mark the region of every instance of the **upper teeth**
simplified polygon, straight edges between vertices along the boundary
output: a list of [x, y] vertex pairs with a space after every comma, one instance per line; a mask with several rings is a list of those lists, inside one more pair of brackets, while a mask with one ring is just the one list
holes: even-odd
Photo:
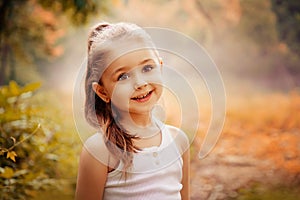
[[147, 92], [146, 94], [135, 97], [136, 98], [144, 98], [151, 92]]

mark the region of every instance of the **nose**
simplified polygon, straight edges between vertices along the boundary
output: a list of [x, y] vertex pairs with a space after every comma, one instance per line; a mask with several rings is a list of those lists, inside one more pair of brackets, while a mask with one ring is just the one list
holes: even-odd
[[149, 84], [147, 82], [142, 76], [142, 75], [135, 74], [135, 79], [134, 88], [137, 90], [141, 89]]

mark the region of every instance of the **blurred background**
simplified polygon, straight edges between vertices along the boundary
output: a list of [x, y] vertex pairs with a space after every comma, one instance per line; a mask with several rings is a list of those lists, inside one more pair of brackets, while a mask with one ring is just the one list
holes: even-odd
[[[73, 199], [79, 155], [82, 143], [75, 126], [72, 110], [72, 97], [75, 80], [86, 55], [87, 47], [87, 37], [90, 27], [100, 21], [116, 22], [123, 21], [132, 22], [144, 27], [162, 27], [178, 31], [192, 38], [204, 47], [216, 64], [223, 78], [227, 98], [226, 119], [220, 139], [211, 153], [204, 159], [198, 159], [197, 154], [209, 126], [211, 110], [208, 103], [201, 105], [201, 122], [196, 137], [192, 140], [191, 152], [192, 156], [191, 173], [191, 195], [193, 199], [300, 199], [300, 100], [299, 90], [300, 82], [300, 0], [284, 0], [152, 0], [73, 0], [69, 1], [57, 0], [0, 0], [0, 199]], [[178, 109], [168, 109], [167, 122], [177, 124], [177, 119], [172, 118]], [[183, 128], [189, 136], [188, 126]]]

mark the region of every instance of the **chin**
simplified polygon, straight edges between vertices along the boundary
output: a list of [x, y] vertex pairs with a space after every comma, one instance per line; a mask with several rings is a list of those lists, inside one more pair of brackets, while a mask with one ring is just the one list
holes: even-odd
[[129, 113], [130, 112], [132, 114], [147, 114], [151, 113], [153, 106], [149, 107], [151, 106], [147, 107], [149, 106], [145, 107], [147, 106], [144, 107], [139, 109], [138, 108], [134, 108], [130, 109]]

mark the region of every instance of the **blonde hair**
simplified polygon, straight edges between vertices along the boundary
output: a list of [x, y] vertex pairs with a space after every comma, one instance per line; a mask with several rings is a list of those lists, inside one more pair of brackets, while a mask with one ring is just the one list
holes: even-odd
[[118, 23], [114, 24], [104, 23], [100, 23], [93, 28], [90, 33], [88, 39], [88, 58], [85, 85], [86, 98], [85, 101], [85, 115], [86, 119], [92, 126], [97, 128], [101, 127], [104, 131], [105, 144], [112, 155], [121, 160], [124, 166], [124, 172], [130, 167], [133, 159], [132, 153], [137, 152], [138, 148], [134, 146], [133, 141], [136, 137], [127, 133], [118, 123], [118, 115], [110, 101], [109, 103], [105, 102], [93, 91], [92, 86], [94, 82], [101, 84], [101, 76], [106, 67], [110, 64], [108, 57], [110, 53], [114, 48], [113, 44], [117, 44], [118, 42], [127, 41], [131, 39], [137, 39], [147, 43], [154, 47], [150, 37], [144, 30], [135, 24], [127, 23]]

